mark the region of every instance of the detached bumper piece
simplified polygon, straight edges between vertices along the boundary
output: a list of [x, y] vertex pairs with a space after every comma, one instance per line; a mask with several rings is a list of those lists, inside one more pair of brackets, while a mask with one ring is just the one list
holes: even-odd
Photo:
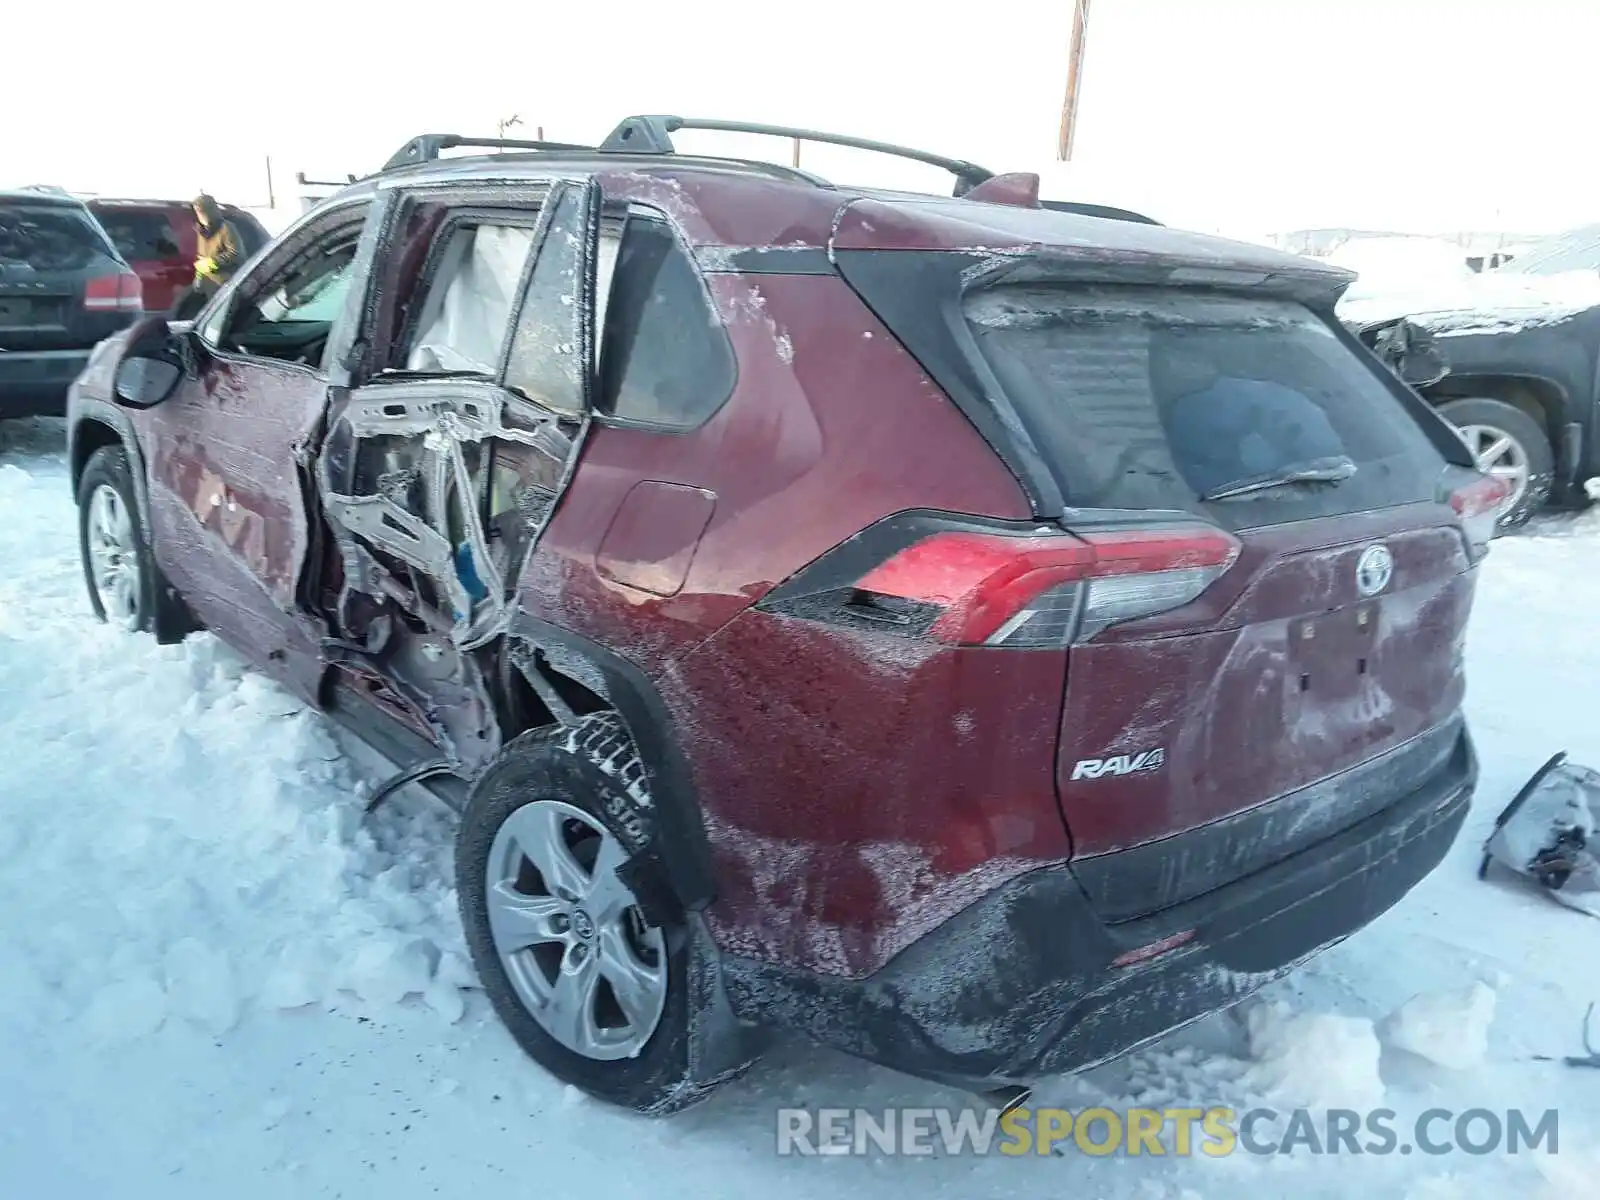
[[1442, 860], [1463, 824], [1478, 772], [1469, 736], [1462, 730], [1449, 760], [1414, 791], [1349, 828], [1248, 877], [1147, 917], [1109, 925], [1096, 915], [1068, 864], [1042, 868], [1009, 882], [912, 945], [876, 974], [860, 980], [826, 977], [745, 959], [726, 959], [724, 966], [730, 998], [742, 1019], [794, 1028], [826, 1044], [910, 1074], [979, 1090], [1092, 1067], [1239, 1000], [1357, 930], [1391, 907]]
[[1497, 819], [1495, 829], [1486, 842], [1478, 876], [1483, 879], [1494, 861], [1543, 887], [1558, 903], [1600, 917], [1600, 771], [1568, 762], [1564, 752], [1550, 758], [1523, 787]]

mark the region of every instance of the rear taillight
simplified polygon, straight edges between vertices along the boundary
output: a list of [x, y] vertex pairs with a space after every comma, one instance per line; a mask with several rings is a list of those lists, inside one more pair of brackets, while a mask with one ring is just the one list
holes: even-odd
[[1481, 560], [1487, 553], [1503, 506], [1515, 490], [1508, 480], [1491, 476], [1481, 476], [1450, 493], [1448, 501], [1460, 519], [1469, 554], [1474, 561]]
[[85, 289], [84, 306], [86, 310], [100, 312], [141, 312], [143, 308], [142, 283], [138, 275], [131, 272], [121, 272], [90, 279]]
[[1192, 525], [1016, 533], [961, 528], [931, 532], [895, 549], [852, 579], [822, 590], [805, 587], [803, 579], [776, 591], [762, 606], [780, 612], [860, 627], [870, 626], [955, 645], [1048, 649], [1088, 640], [1111, 625], [1179, 608], [1193, 600], [1234, 563], [1240, 548], [1236, 539], [1212, 526]]

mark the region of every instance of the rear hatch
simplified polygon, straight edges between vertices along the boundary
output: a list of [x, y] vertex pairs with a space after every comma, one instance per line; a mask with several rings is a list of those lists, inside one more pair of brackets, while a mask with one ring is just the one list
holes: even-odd
[[846, 275], [949, 390], [974, 392], [999, 411], [1009, 459], [1041, 462], [1064, 507], [1060, 523], [1096, 564], [1041, 592], [1008, 627], [1005, 645], [1042, 647], [1058, 639], [1070, 647], [1058, 749], [1058, 795], [1084, 886], [1107, 920], [1136, 918], [1225, 884], [1349, 826], [1461, 763], [1462, 649], [1477, 558], [1487, 539], [1480, 522], [1469, 540], [1458, 509], [1477, 503], [1478, 476], [1456, 465], [1450, 435], [1334, 324], [1282, 290], [1152, 285], [1148, 268], [1125, 286], [1103, 269], [1092, 283], [1030, 268], [1025, 284], [974, 255], [941, 321], [915, 312], [940, 305], [933, 278], [953, 268], [911, 268], [913, 253], [841, 262]]
[[142, 288], [137, 277], [126, 267], [94, 218], [81, 204], [38, 198], [0, 197], [0, 351], [17, 352], [87, 349], [130, 322], [142, 311]]

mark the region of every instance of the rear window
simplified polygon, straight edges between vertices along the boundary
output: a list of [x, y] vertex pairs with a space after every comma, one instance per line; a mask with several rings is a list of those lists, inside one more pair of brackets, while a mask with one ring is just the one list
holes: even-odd
[[[982, 352], [1074, 507], [1188, 509], [1237, 529], [1432, 499], [1443, 461], [1426, 434], [1379, 377], [1308, 310], [1294, 303], [1145, 289], [1040, 287], [998, 288], [977, 293], [966, 302], [966, 319]], [[1211, 499], [1206, 496], [1288, 471], [1343, 475], [1337, 482], [1303, 482]]]
[[25, 264], [40, 272], [76, 271], [88, 266], [97, 259], [109, 256], [104, 234], [85, 210], [61, 205], [0, 204], [0, 263]]
[[150, 261], [180, 257], [182, 252], [175, 238], [171, 220], [165, 212], [111, 209], [100, 209], [98, 219], [123, 258], [130, 262]]

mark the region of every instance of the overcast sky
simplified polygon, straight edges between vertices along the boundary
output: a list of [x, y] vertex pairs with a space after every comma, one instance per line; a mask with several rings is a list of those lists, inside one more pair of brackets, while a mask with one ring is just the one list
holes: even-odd
[[[7, 104], [0, 106], [0, 183], [50, 182], [97, 193], [189, 195], [202, 186], [235, 203], [264, 204], [269, 153], [282, 203], [300, 169], [314, 176], [373, 170], [408, 136], [429, 129], [493, 134], [495, 120], [515, 114], [553, 139], [597, 140], [626, 112], [673, 112], [829, 128], [941, 150], [998, 169], [1042, 170], [1049, 196], [1136, 206], [1169, 223], [1246, 235], [1321, 224], [1425, 230], [1479, 227], [1541, 230], [1600, 220], [1595, 142], [1600, 3], [1595, 0], [1094, 0], [1076, 163], [1053, 163], [1071, 0], [985, 0], [981, 3], [775, 3], [771, 0], [611, 0], [603, 5], [474, 0], [435, 5], [236, 0], [171, 7], [12, 2], [3, 21]], [[943, 187], [943, 179], [852, 154], [806, 149], [804, 165], [843, 181]], [[786, 156], [789, 148], [684, 137], [682, 146]]]

